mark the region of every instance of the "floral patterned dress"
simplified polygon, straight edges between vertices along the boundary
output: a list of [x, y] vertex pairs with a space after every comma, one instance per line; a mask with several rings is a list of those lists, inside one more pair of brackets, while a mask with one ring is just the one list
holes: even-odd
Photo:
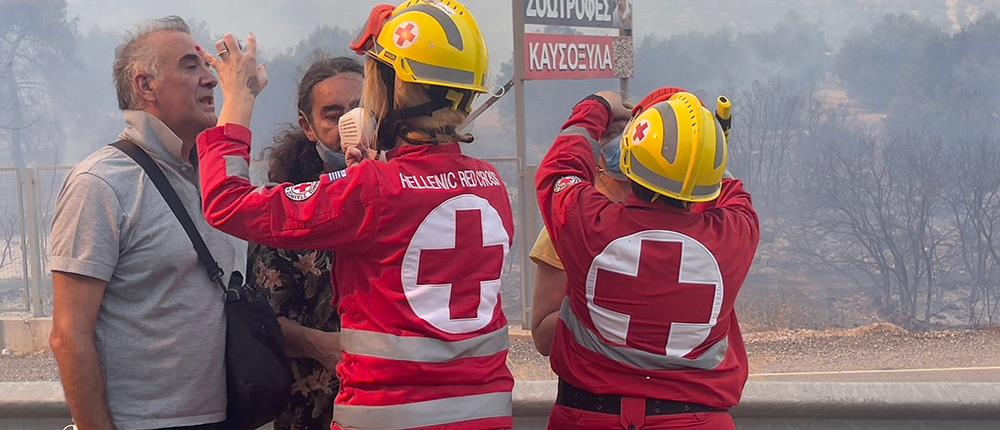
[[[339, 317], [331, 308], [332, 294], [331, 270], [334, 256], [328, 252], [282, 250], [251, 244], [248, 259], [248, 283], [263, 291], [277, 314], [293, 320], [306, 327], [328, 331], [340, 331]], [[291, 388], [292, 396], [286, 409], [274, 424], [275, 430], [328, 430], [332, 421], [333, 401], [339, 389], [339, 380], [318, 361], [307, 358], [291, 359], [291, 368], [295, 381]]]

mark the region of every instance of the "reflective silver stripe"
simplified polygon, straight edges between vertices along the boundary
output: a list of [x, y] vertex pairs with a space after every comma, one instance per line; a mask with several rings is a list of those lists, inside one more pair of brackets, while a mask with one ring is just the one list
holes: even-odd
[[[631, 161], [630, 166], [633, 172], [649, 184], [660, 189], [678, 193], [682, 193], [682, 183], [674, 181], [656, 174], [641, 164], [634, 154], [630, 152]], [[721, 184], [706, 186], [695, 186], [692, 191], [692, 197], [703, 197], [712, 195], [720, 190]]]
[[601, 146], [599, 142], [593, 139], [585, 128], [577, 126], [570, 126], [560, 132], [559, 136], [580, 136], [585, 138], [591, 146], [591, 148], [595, 158], [595, 162], [602, 157], [601, 152]]
[[693, 188], [692, 195], [694, 197], [705, 197], [710, 196], [719, 191], [721, 187], [721, 183], [717, 185], [707, 186], [696, 186]]
[[275, 186], [280, 185], [279, 183], [271, 182], [267, 182], [263, 184], [254, 189], [253, 193], [262, 194], [269, 189]]
[[443, 363], [462, 358], [490, 356], [507, 350], [509, 346], [507, 326], [495, 331], [464, 340], [451, 342], [421, 337], [395, 335], [362, 330], [342, 329], [340, 335], [341, 346], [344, 352], [372, 357], [394, 360], [433, 363]]
[[512, 415], [512, 397], [510, 391], [477, 395], [447, 398], [389, 406], [365, 406], [338, 404], [334, 407], [333, 421], [343, 427], [366, 429], [396, 430], [446, 424], [487, 418], [508, 417]]
[[678, 150], [678, 144], [679, 138], [676, 114], [669, 103], [663, 102], [653, 105], [660, 115], [663, 123], [663, 134], [662, 139], [663, 143], [661, 152], [664, 157], [670, 164], [675, 164]]
[[694, 359], [689, 359], [681, 357], [672, 357], [626, 347], [609, 345], [592, 332], [579, 320], [570, 306], [568, 299], [564, 299], [560, 311], [560, 318], [572, 333], [576, 343], [591, 351], [617, 362], [637, 368], [649, 370], [670, 370], [692, 368], [711, 370], [717, 367], [725, 358], [728, 348], [728, 339], [725, 338], [713, 345], [698, 358]]
[[662, 190], [666, 190], [676, 193], [681, 193], [682, 189], [682, 183], [663, 177], [650, 170], [639, 161], [634, 152], [629, 152], [630, 159], [630, 166], [634, 174], [649, 184]]
[[249, 168], [248, 163], [242, 156], [223, 156], [225, 164], [227, 177], [236, 176], [249, 179]]
[[426, 13], [436, 20], [441, 26], [444, 31], [449, 44], [460, 51], [464, 49], [464, 44], [459, 29], [451, 17], [445, 12], [437, 7], [425, 4], [412, 6], [406, 9], [401, 13], [420, 12]]
[[474, 72], [442, 67], [419, 62], [408, 58], [407, 62], [414, 73], [414, 75], [422, 79], [436, 81], [446, 83], [451, 83], [467, 85], [476, 85]]

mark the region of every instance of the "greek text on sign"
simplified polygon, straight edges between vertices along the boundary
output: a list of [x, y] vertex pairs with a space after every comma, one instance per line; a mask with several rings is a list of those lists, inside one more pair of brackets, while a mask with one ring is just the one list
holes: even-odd
[[524, 78], [528, 80], [626, 78], [632, 75], [632, 56], [630, 39], [617, 37], [528, 33], [525, 37], [525, 63], [527, 67]]
[[583, 27], [632, 28], [631, 11], [631, 0], [525, 0], [525, 24], [577, 26]]

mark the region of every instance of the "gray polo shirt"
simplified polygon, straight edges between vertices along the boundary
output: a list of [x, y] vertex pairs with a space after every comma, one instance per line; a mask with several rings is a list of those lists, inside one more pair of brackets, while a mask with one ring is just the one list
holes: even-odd
[[[223, 296], [220, 289], [210, 281], [182, 227], [145, 173], [130, 157], [108, 145], [76, 165], [69, 174], [59, 196], [51, 233], [48, 266], [52, 270], [89, 276], [108, 282], [97, 320], [95, 342], [107, 386], [108, 403], [118, 430], [125, 430], [186, 426], [224, 421], [226, 402], [224, 362], [225, 329]], [[222, 269], [231, 274], [235, 260], [234, 239], [208, 226], [202, 217], [197, 170], [181, 153], [182, 141], [155, 117], [140, 111], [125, 111], [124, 116], [128, 126], [120, 136], [141, 146], [159, 165], [178, 194]]]

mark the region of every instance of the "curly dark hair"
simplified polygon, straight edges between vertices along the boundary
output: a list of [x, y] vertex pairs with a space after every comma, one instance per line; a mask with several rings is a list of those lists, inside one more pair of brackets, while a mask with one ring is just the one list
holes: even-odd
[[[284, 131], [274, 138], [274, 145], [268, 152], [269, 163], [268, 178], [271, 182], [284, 182], [301, 183], [315, 180], [324, 170], [324, 164], [316, 151], [315, 144], [306, 137], [304, 131], [296, 124], [290, 124]], [[313, 104], [313, 88], [325, 79], [344, 73], [356, 73], [363, 76], [364, 70], [360, 63], [350, 57], [326, 57], [313, 62], [300, 80], [297, 93], [298, 110], [311, 115]]]

